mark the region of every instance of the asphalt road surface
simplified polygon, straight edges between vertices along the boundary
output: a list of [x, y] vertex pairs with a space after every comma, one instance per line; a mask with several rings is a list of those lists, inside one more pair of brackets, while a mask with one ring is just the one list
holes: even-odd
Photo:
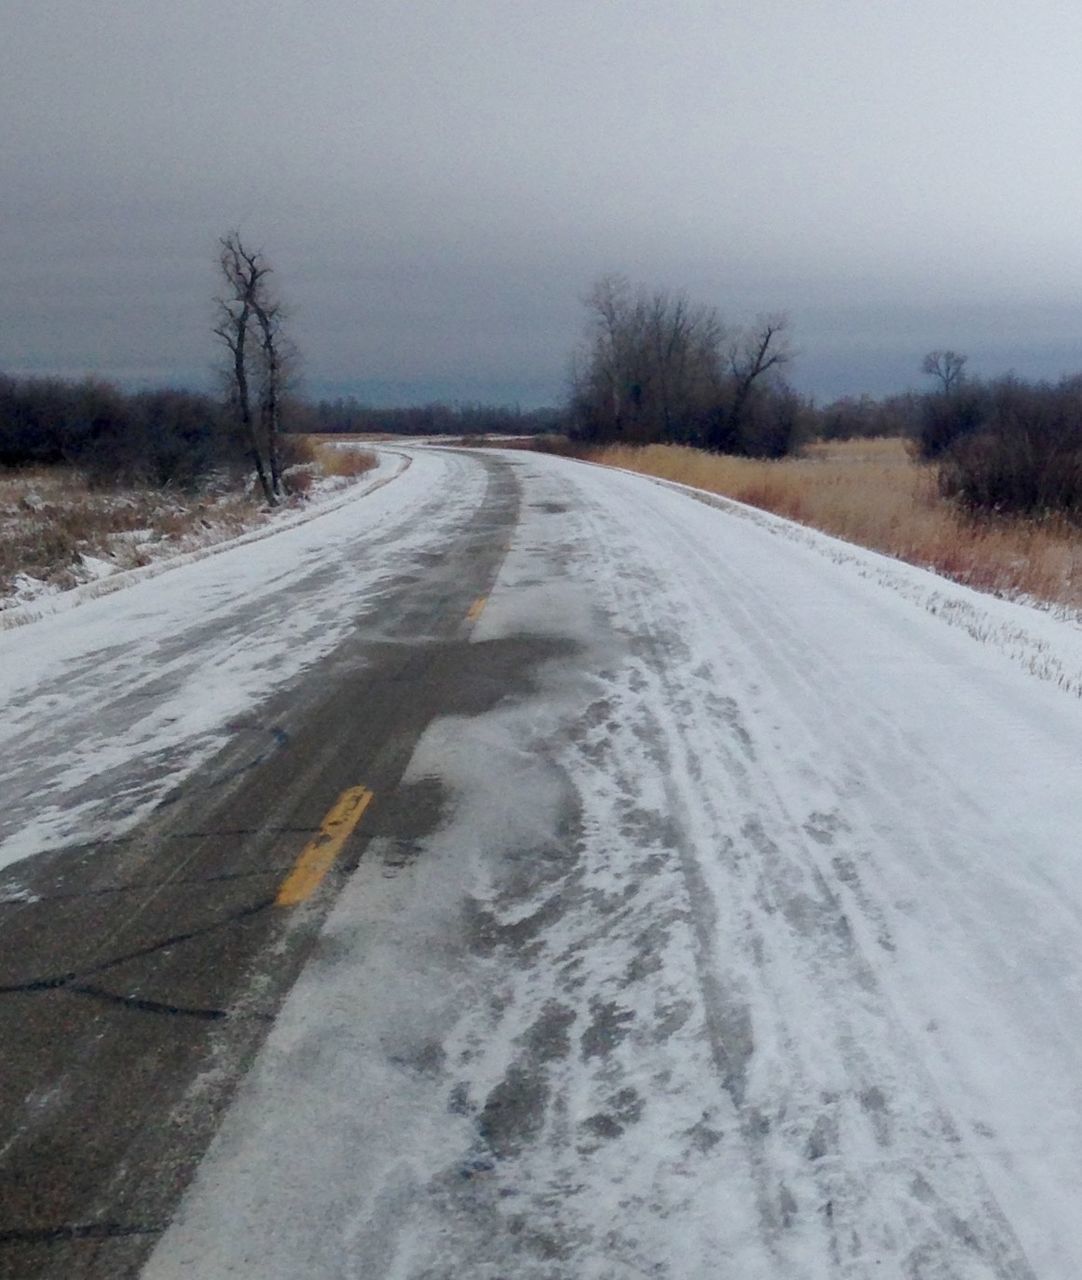
[[971, 594], [748, 513], [723, 510], [638, 478], [529, 454], [414, 451], [408, 472], [300, 530], [216, 556], [0, 637], [0, 659], [41, 665], [10, 693], [0, 832], [15, 852], [0, 899], [1, 1276], [29, 1277], [493, 1277], [814, 1277], [1073, 1278], [1082, 1268], [1075, 1190], [1082, 1167], [1080, 803], [1073, 777], [1082, 711], [1055, 671], [1056, 623]]

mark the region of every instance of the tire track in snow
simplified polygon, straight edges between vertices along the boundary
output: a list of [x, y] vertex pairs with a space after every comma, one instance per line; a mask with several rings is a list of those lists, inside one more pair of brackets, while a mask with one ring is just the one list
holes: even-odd
[[[655, 713], [646, 731], [664, 739], [668, 758], [671, 813], [696, 816], [695, 825], [686, 823], [680, 851], [695, 923], [699, 980], [714, 1060], [733, 1102], [756, 1177], [764, 1234], [796, 1276], [806, 1273], [806, 1234], [792, 1256], [778, 1238], [792, 1228], [810, 1196], [821, 1216], [827, 1267], [859, 1267], [882, 1247], [886, 1253], [908, 1238], [910, 1263], [942, 1268], [949, 1275], [1033, 1276], [1013, 1233], [954, 1124], [855, 938], [850, 920], [802, 822], [788, 807], [763, 758], [749, 766], [750, 736], [729, 705], [726, 728], [741, 746], [734, 749], [718, 737], [717, 717], [704, 719], [700, 709], [710, 705], [709, 687], [696, 710], [675, 671], [685, 678], [690, 652], [681, 650], [680, 630], [691, 626], [691, 610], [657, 574], [629, 569], [636, 561], [634, 539], [617, 546], [609, 510], [596, 526], [592, 542], [608, 560], [617, 600], [613, 613], [651, 641], [653, 689], [643, 704], [674, 712], [664, 723]], [[791, 1070], [772, 1086], [790, 1102], [799, 1098], [808, 1112], [794, 1123], [787, 1107], [749, 1097], [746, 1075], [758, 1048], [751, 1043], [756, 1020], [731, 994], [759, 983], [777, 986], [764, 960], [769, 951], [793, 953], [792, 934], [810, 930], [812, 980], [820, 994], [831, 987], [850, 996], [862, 992], [870, 1005], [856, 1021], [844, 1007], [831, 1010], [848, 1100], [838, 1090], [818, 1091], [810, 1074]], [[704, 588], [698, 606], [708, 613], [708, 597], [723, 598], [740, 619], [739, 641], [758, 661], [732, 687], [742, 691], [785, 663], [784, 677], [816, 705], [823, 697], [807, 670], [822, 670], [758, 583], [736, 571], [720, 576], [717, 561], [674, 520], [661, 518], [640, 501], [634, 538], [680, 550], [691, 574]], [[718, 848], [729, 855], [721, 889], [731, 889], [745, 859], [732, 855], [741, 840], [752, 847], [755, 886], [744, 883], [745, 974], [726, 973], [716, 952], [719, 938], [718, 881], [701, 862], [704, 848]], [[704, 787], [693, 744], [711, 742], [723, 775], [734, 785], [729, 801], [747, 815], [737, 836]], [[878, 1222], [884, 1206], [867, 1196], [863, 1181], [870, 1166], [897, 1170], [895, 1237]], [[885, 1148], [871, 1160], [847, 1158], [840, 1123], [847, 1106]], [[861, 1047], [887, 1043], [902, 1061], [892, 1082]], [[916, 1091], [921, 1122], [899, 1137], [886, 1131], [901, 1128]], [[791, 1065], [801, 1057], [798, 1034], [791, 1032], [782, 1039]], [[784, 923], [779, 937], [765, 937], [763, 912]], [[779, 1143], [771, 1134], [779, 1123], [787, 1129]], [[791, 1168], [795, 1193], [784, 1178], [786, 1164]], [[764, 778], [770, 787], [768, 804], [761, 793]], [[944, 1168], [928, 1170], [929, 1155]], [[803, 1148], [804, 1164], [790, 1158]]]

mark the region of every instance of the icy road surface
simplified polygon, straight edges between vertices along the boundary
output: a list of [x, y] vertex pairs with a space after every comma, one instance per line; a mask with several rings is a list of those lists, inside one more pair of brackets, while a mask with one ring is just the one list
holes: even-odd
[[543, 637], [550, 654], [493, 712], [433, 722], [415, 753], [407, 781], [444, 790], [439, 826], [409, 849], [376, 839], [329, 917], [319, 949], [284, 1009], [146, 1275], [152, 1280], [204, 1277], [738, 1278], [888, 1277], [1077, 1280], [1082, 1264], [1082, 854], [1079, 843], [1079, 636], [1072, 624], [977, 595], [760, 515], [720, 509], [639, 478], [522, 454], [508, 459], [523, 488], [522, 520], [472, 642]]
[[255, 764], [276, 745], [259, 707], [275, 689], [332, 679], [337, 645], [381, 645], [381, 608], [454, 554], [465, 525], [493, 493], [518, 486], [521, 503], [502, 568], [465, 646], [507, 686], [493, 709], [430, 722], [395, 801], [418, 816], [408, 837], [374, 833], [342, 894], [145, 1275], [150, 1279], [625, 1280], [826, 1280], [1078, 1280], [1082, 1265], [1082, 852], [1079, 841], [1082, 637], [1074, 623], [986, 597], [764, 515], [626, 475], [543, 457], [411, 450], [413, 465], [383, 487], [301, 526], [205, 559], [0, 637], [0, 858], [7, 901], [17, 902], [39, 853], [127, 831], [236, 733], [251, 733]]
[[381, 449], [379, 470], [328, 511], [269, 537], [261, 530], [195, 563], [155, 567], [156, 575], [115, 594], [79, 601], [79, 590], [52, 602], [59, 612], [0, 635], [0, 883], [7, 881], [7, 894], [18, 893], [18, 869], [6, 878], [2, 869], [32, 853], [121, 834], [154, 809], [170, 788], [239, 732], [251, 735], [253, 758], [274, 749], [273, 730], [251, 715], [264, 699], [328, 655], [356, 626], [358, 614], [375, 611], [382, 588], [413, 568], [440, 533], [483, 500], [486, 485], [479, 467], [449, 456]]

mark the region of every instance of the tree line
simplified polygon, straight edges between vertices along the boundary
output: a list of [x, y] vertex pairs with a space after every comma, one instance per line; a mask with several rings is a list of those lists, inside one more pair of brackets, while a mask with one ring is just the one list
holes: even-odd
[[782, 374], [792, 357], [785, 317], [764, 317], [748, 328], [730, 333], [715, 307], [693, 303], [685, 293], [634, 286], [622, 275], [598, 279], [585, 299], [588, 317], [585, 336], [573, 359], [566, 427], [571, 438], [588, 443], [674, 443], [749, 457], [780, 458], [807, 440], [896, 435], [908, 439], [917, 459], [937, 464], [941, 492], [974, 512], [1033, 515], [1056, 512], [1082, 517], [1082, 374], [1054, 383], [1028, 382], [1012, 375], [984, 382], [967, 377], [967, 356], [951, 349], [929, 351], [919, 367], [932, 381], [932, 389], [886, 397], [846, 397], [821, 407], [795, 393]]
[[161, 389], [131, 393], [98, 378], [72, 382], [55, 378], [22, 378], [0, 375], [0, 465], [67, 464], [77, 468], [91, 485], [117, 484], [135, 486], [198, 488], [213, 474], [237, 474], [247, 461], [252, 467], [266, 501], [273, 506], [283, 492], [281, 436], [286, 424], [288, 389], [297, 357], [282, 328], [285, 310], [270, 284], [271, 267], [262, 251], [249, 249], [235, 230], [220, 239], [217, 265], [224, 290], [215, 300], [216, 316], [213, 331], [228, 353], [224, 398], [182, 389]]
[[299, 359], [287, 331], [288, 311], [273, 285], [273, 269], [262, 250], [250, 247], [234, 229], [217, 243], [218, 294], [213, 332], [223, 351], [224, 398], [175, 388], [129, 393], [99, 380], [0, 377], [0, 465], [68, 463], [79, 468], [91, 482], [196, 488], [212, 474], [249, 466], [264, 499], [273, 506], [283, 493], [286, 433], [303, 432], [451, 436], [562, 433], [583, 444], [669, 442], [751, 457], [780, 458], [807, 440], [873, 436], [906, 436], [919, 459], [937, 464], [943, 492], [973, 510], [1031, 514], [1054, 510], [1082, 514], [1082, 375], [1050, 384], [1005, 377], [984, 382], [967, 377], [967, 357], [952, 350], [931, 351], [920, 364], [933, 389], [884, 397], [844, 397], [822, 407], [796, 393], [783, 376], [793, 357], [785, 316], [767, 316], [742, 329], [728, 329], [717, 310], [677, 292], [634, 285], [623, 275], [603, 275], [586, 295], [586, 332], [572, 360], [568, 400], [561, 408], [523, 411], [517, 407], [437, 403], [399, 408], [369, 407], [353, 397], [304, 402], [294, 392]]
[[716, 451], [768, 458], [783, 456], [793, 448], [800, 434], [801, 400], [780, 375], [792, 358], [785, 316], [766, 316], [747, 329], [729, 331], [715, 307], [692, 302], [685, 293], [635, 286], [623, 275], [606, 275], [596, 282], [585, 299], [588, 316], [586, 337], [573, 358], [568, 424], [572, 438], [593, 443], [679, 443]]
[[212, 475], [237, 475], [248, 466], [264, 500], [274, 506], [284, 493], [289, 434], [310, 432], [421, 435], [533, 434], [556, 429], [562, 420], [558, 409], [523, 411], [516, 407], [437, 403], [394, 409], [367, 407], [353, 397], [307, 403], [295, 393], [300, 357], [287, 331], [288, 310], [273, 284], [273, 269], [264, 251], [247, 243], [236, 229], [219, 239], [216, 258], [219, 286], [212, 332], [223, 350], [222, 397], [180, 389], [161, 389], [131, 393], [100, 379], [71, 380], [0, 375], [0, 465], [69, 465], [78, 469], [92, 485], [198, 488]]
[[0, 465], [69, 464], [80, 469], [91, 483], [197, 488], [210, 473], [224, 469], [235, 471], [244, 463], [229, 411], [218, 398], [196, 392], [168, 389], [128, 393], [95, 378], [74, 382], [51, 378], [19, 378], [0, 375]]
[[247, 380], [249, 404], [246, 416], [237, 390], [231, 386], [224, 398], [175, 388], [129, 393], [101, 379], [68, 380], [0, 375], [0, 466], [71, 464], [93, 483], [195, 489], [213, 473], [251, 471], [265, 499], [264, 479], [276, 498], [283, 488], [283, 463], [289, 459], [289, 436], [306, 433], [465, 437], [489, 434], [530, 435], [559, 431], [565, 420], [559, 409], [523, 410], [514, 406], [433, 403], [399, 408], [374, 408], [351, 397], [308, 402], [283, 388], [271, 413], [250, 371]]
[[492, 434], [533, 435], [560, 430], [564, 424], [563, 413], [555, 408], [524, 410], [517, 406], [488, 405], [481, 403], [449, 404], [441, 402], [394, 408], [380, 408], [367, 405], [352, 396], [298, 404], [293, 407], [291, 430], [324, 433], [383, 433], [411, 436], [463, 436]]

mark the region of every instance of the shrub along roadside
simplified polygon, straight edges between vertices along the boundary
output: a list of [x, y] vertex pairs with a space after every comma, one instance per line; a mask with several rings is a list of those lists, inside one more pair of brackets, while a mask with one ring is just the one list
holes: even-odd
[[964, 386], [950, 397], [938, 397], [941, 418], [957, 428], [953, 440], [938, 453], [942, 493], [975, 512], [1048, 517], [1052, 512], [1082, 519], [1082, 382], [1075, 378], [1056, 385], [1029, 384], [1007, 377], [984, 387]]
[[1055, 516], [1082, 523], [1082, 378], [1065, 378], [1057, 384], [1029, 383], [1010, 376], [990, 382], [961, 382], [947, 390], [922, 398], [915, 444], [920, 458], [937, 462], [941, 493], [971, 513], [1049, 519]]
[[246, 461], [222, 406], [210, 396], [179, 390], [160, 390], [126, 394], [110, 384], [94, 380], [71, 383], [55, 379], [19, 379], [0, 375], [0, 465], [12, 466], [69, 464], [81, 470], [91, 484], [197, 489], [213, 472], [239, 471]]

